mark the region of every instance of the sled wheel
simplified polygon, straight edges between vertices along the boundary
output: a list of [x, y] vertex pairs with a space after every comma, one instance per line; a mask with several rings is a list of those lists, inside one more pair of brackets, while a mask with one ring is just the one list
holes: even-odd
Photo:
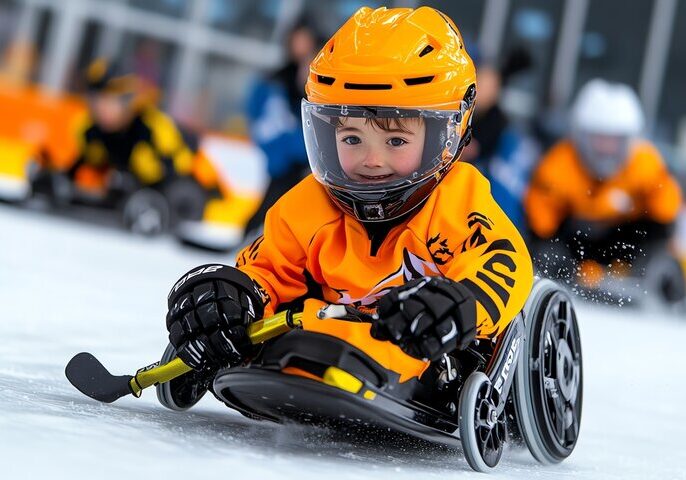
[[134, 192], [125, 200], [122, 213], [124, 226], [130, 231], [147, 236], [153, 236], [158, 235], [168, 230], [170, 217], [169, 207], [168, 203], [162, 194], [150, 188], [146, 188]]
[[683, 305], [686, 294], [686, 280], [684, 272], [678, 260], [668, 253], [662, 252], [658, 252], [651, 256], [645, 266], [645, 274], [644, 284], [650, 298], [657, 298], [667, 305]]
[[[156, 385], [157, 398], [162, 405], [174, 411], [183, 411], [187, 410], [196, 404], [204, 395], [208, 391], [199, 372], [191, 371], [170, 381]], [[164, 352], [160, 362], [162, 364], [167, 363], [176, 357], [176, 351], [170, 343]]]
[[183, 177], [174, 180], [164, 188], [164, 195], [168, 202], [170, 208], [172, 225], [176, 225], [180, 222], [185, 221], [201, 221], [205, 210], [206, 205], [210, 197], [210, 193], [201, 186], [195, 179]]
[[481, 472], [489, 472], [496, 466], [501, 458], [506, 437], [505, 414], [497, 415], [496, 406], [492, 399], [492, 386], [488, 377], [482, 372], [473, 372], [467, 379], [461, 391], [459, 402], [459, 431], [465, 457], [473, 470]]
[[535, 285], [524, 309], [526, 332], [526, 348], [520, 357], [515, 376], [513, 396], [518, 429], [533, 456], [542, 464], [558, 463], [570, 455], [577, 443], [582, 407], [582, 357], [579, 332], [575, 312], [569, 295], [551, 280], [539, 280]]

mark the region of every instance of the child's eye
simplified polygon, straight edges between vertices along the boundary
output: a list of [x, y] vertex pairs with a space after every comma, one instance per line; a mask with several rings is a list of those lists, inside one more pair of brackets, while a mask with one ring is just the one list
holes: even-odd
[[392, 146], [397, 147], [401, 146], [407, 143], [408, 142], [403, 139], [398, 137], [394, 137], [390, 139], [389, 139], [387, 143]]
[[356, 145], [360, 143], [361, 143], [361, 139], [359, 137], [355, 136], [348, 136], [344, 138], [341, 141], [349, 145]]

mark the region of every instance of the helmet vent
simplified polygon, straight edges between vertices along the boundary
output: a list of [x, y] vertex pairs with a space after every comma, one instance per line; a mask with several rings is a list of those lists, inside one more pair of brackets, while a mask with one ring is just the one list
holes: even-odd
[[426, 55], [434, 50], [434, 47], [431, 45], [426, 45], [423, 50], [419, 53], [419, 57], [422, 57]]
[[317, 79], [318, 83], [321, 83], [327, 85], [331, 85], [335, 82], [335, 78], [321, 75], [317, 75]]
[[346, 82], [344, 85], [344, 89], [359, 90], [387, 90], [392, 88], [392, 84], [368, 84], [350, 83]]
[[405, 84], [408, 86], [420, 85], [429, 83], [436, 77], [432, 75], [433, 76], [428, 76], [409, 78], [404, 79]]

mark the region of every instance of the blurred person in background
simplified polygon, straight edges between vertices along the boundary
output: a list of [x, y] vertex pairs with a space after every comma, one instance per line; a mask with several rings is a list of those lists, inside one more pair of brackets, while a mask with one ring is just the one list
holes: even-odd
[[155, 107], [155, 91], [137, 76], [120, 71], [117, 66], [103, 59], [98, 59], [89, 66], [86, 73], [87, 100], [90, 117], [79, 134], [81, 147], [80, 156], [68, 172], [69, 179], [86, 188], [92, 187], [95, 191], [102, 187], [104, 182], [107, 187], [116, 187], [118, 182], [134, 181], [138, 184], [146, 186], [159, 184], [172, 177], [190, 175], [193, 162], [193, 150], [171, 119]]
[[528, 53], [522, 49], [513, 49], [499, 68], [492, 62], [480, 60], [478, 53], [474, 55], [477, 63], [477, 79], [479, 87], [474, 117], [472, 139], [465, 149], [463, 158], [474, 165], [490, 180], [492, 194], [496, 201], [522, 233], [526, 232], [522, 202], [532, 168], [539, 154], [536, 144], [521, 130], [512, 125], [499, 104], [501, 91], [511, 77], [528, 69], [532, 61]]
[[125, 228], [146, 235], [155, 235], [173, 228], [178, 237], [186, 243], [214, 248], [220, 241], [203, 238], [202, 233], [208, 202], [228, 198], [229, 194], [220, 182], [214, 167], [206, 156], [195, 147], [195, 142], [183, 135], [172, 119], [156, 107], [157, 91], [138, 76], [121, 70], [104, 59], [98, 59], [88, 67], [85, 75], [87, 114], [84, 120], [74, 127], [77, 147], [73, 161], [64, 166], [57, 165], [49, 155], [43, 155], [31, 175], [32, 193], [45, 196], [53, 207], [67, 207], [76, 204], [85, 204], [100, 208], [113, 209], [119, 214]]
[[[644, 116], [637, 95], [630, 87], [597, 79], [591, 81], [583, 87], [571, 109], [570, 131], [568, 137], [555, 145], [545, 154], [535, 170], [525, 201], [528, 224], [537, 241], [532, 246], [536, 267], [543, 275], [578, 281], [581, 287], [594, 288], [604, 279], [614, 280], [631, 275], [642, 276], [650, 258], [663, 256], [681, 205], [680, 187], [668, 170], [657, 148], [648, 141], [639, 138], [645, 127]], [[684, 296], [683, 272], [676, 267], [676, 274], [664, 285], [662, 293], [667, 301], [677, 301]]]
[[245, 237], [253, 236], [263, 223], [267, 211], [282, 195], [306, 176], [309, 172], [309, 168], [302, 130], [300, 112], [300, 104], [304, 94], [304, 87], [309, 70], [309, 65], [318, 50], [318, 37], [312, 27], [305, 23], [299, 23], [289, 33], [287, 41], [287, 64], [266, 78], [259, 80], [248, 95], [247, 114], [252, 139], [265, 153], [267, 160], [267, 168], [270, 179], [260, 206], [247, 223], [245, 229]]

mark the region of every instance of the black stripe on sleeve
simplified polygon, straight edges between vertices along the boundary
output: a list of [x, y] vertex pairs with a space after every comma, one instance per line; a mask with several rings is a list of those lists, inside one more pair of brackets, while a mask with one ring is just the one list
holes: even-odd
[[507, 305], [510, 296], [506, 289], [500, 285], [494, 280], [484, 273], [482, 272], [477, 272], [476, 276], [491, 288], [499, 297], [505, 306]]
[[476, 299], [486, 310], [494, 324], [498, 322], [500, 318], [500, 311], [491, 297], [478, 285], [469, 279], [464, 279], [459, 282], [469, 289], [474, 295]]
[[482, 255], [489, 253], [496, 250], [502, 250], [511, 252], [515, 252], [515, 248], [509, 240], [505, 239], [500, 239], [492, 242], [485, 251]]
[[501, 253], [496, 253], [492, 258], [485, 262], [484, 269], [503, 279], [506, 284], [510, 287], [514, 286], [515, 282], [514, 278], [498, 271], [495, 269], [495, 265], [498, 264], [505, 266], [509, 271], [514, 273], [516, 270], [516, 265], [513, 259], [508, 255]]

